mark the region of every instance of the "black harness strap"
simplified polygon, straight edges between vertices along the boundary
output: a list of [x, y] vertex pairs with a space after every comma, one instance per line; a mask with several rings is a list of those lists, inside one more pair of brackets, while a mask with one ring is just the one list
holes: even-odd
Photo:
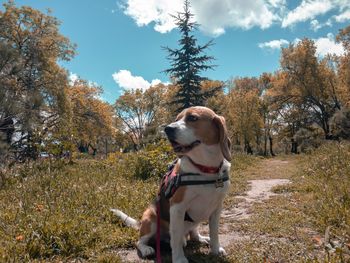
[[190, 222], [194, 222], [194, 221], [189, 215], [186, 211], [185, 214], [184, 220]]
[[[198, 173], [188, 173], [176, 174], [174, 171], [174, 167], [177, 160], [169, 167], [168, 172], [164, 175], [161, 181], [161, 186], [159, 192], [160, 202], [169, 202], [168, 200], [174, 195], [177, 189], [181, 186], [201, 185], [205, 185], [214, 184], [216, 188], [223, 187], [224, 183], [230, 179], [226, 171], [222, 171], [222, 177], [220, 174], [214, 175], [202, 175]], [[194, 222], [194, 220], [189, 216], [186, 211], [184, 219], [185, 221]], [[168, 214], [162, 216], [165, 218], [168, 218]]]
[[222, 177], [217, 179], [207, 180], [182, 180], [187, 176], [203, 176], [199, 174], [187, 173], [183, 173], [185, 174], [181, 174], [177, 175], [179, 178], [178, 186], [193, 185], [202, 185], [215, 184], [219, 182], [225, 182], [229, 180], [229, 178], [226, 174]]

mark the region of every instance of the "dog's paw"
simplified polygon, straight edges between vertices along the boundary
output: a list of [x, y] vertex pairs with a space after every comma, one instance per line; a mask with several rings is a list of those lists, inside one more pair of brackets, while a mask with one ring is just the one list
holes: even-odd
[[216, 249], [211, 249], [211, 253], [215, 255], [224, 256], [228, 255], [227, 254], [224, 248], [220, 247]]
[[208, 245], [210, 242], [210, 237], [206, 236], [203, 236], [198, 233], [199, 232], [193, 232], [195, 233], [191, 233], [190, 238], [191, 240], [199, 242], [203, 244], [204, 244]]
[[199, 235], [197, 241], [203, 244], [204, 244], [208, 245], [210, 242], [210, 237], [206, 236], [203, 236]]
[[147, 258], [154, 255], [155, 253], [154, 247], [153, 249], [152, 247], [143, 245], [144, 246], [138, 247], [140, 254], [142, 258]]
[[188, 261], [186, 257], [181, 257], [173, 259], [173, 262], [176, 263], [188, 263]]
[[187, 239], [185, 236], [183, 239], [183, 247], [185, 248], [187, 245]]

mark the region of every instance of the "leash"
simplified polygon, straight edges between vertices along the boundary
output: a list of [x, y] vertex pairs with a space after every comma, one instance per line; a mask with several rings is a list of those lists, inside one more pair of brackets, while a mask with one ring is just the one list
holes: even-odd
[[156, 207], [156, 212], [157, 216], [156, 229], [157, 227], [156, 234], [156, 261], [157, 263], [161, 263], [161, 259], [160, 242], [160, 204], [159, 195], [157, 200]]

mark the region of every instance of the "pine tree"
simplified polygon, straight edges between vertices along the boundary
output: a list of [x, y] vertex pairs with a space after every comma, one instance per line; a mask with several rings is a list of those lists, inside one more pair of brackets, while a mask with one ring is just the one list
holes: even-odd
[[189, 0], [185, 0], [184, 5], [184, 11], [177, 13], [177, 16], [173, 15], [173, 17], [182, 37], [178, 41], [179, 45], [179, 49], [172, 49], [168, 47], [163, 48], [169, 53], [167, 58], [171, 61], [171, 67], [163, 72], [168, 73], [175, 81], [179, 88], [174, 98], [173, 103], [178, 105], [178, 112], [189, 107], [199, 105], [204, 105], [207, 98], [213, 96], [218, 89], [214, 89], [206, 92], [201, 92], [201, 82], [207, 78], [200, 77], [199, 73], [209, 69], [213, 69], [213, 65], [206, 64], [215, 58], [204, 54], [204, 51], [214, 43], [210, 41], [204, 45], [197, 45], [197, 39], [193, 36], [193, 31], [197, 30], [199, 25], [195, 22], [191, 21], [193, 16], [189, 9], [190, 5]]

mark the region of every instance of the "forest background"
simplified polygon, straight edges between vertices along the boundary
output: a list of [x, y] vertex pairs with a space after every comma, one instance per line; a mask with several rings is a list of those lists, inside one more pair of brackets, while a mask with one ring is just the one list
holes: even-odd
[[[165, 125], [173, 121], [179, 111], [190, 106], [199, 105], [210, 107], [217, 113], [225, 117], [232, 144], [232, 152], [238, 156], [247, 155], [269, 157], [288, 154], [313, 154], [323, 145], [341, 145], [350, 139], [350, 26], [340, 30], [336, 38], [346, 51], [341, 55], [327, 55], [321, 58], [317, 54], [314, 40], [306, 38], [282, 48], [279, 69], [274, 72], [266, 72], [257, 77], [236, 77], [225, 82], [201, 77], [200, 72], [217, 68], [211, 64], [214, 58], [206, 53], [213, 41], [200, 46], [192, 33], [199, 26], [191, 20], [191, 14], [188, 8], [189, 2], [185, 1], [184, 11], [174, 16], [180, 34], [178, 48], [163, 47], [169, 55], [170, 67], [164, 71], [171, 77], [171, 83], [153, 85], [146, 90], [140, 89], [125, 91], [112, 105], [101, 99], [102, 87], [81, 78], [69, 80], [69, 73], [59, 62], [74, 59], [76, 46], [59, 31], [60, 22], [54, 17], [27, 6], [17, 7], [13, 1], [4, 4], [4, 9], [0, 13], [0, 191], [9, 198], [11, 191], [45, 171], [50, 175], [42, 189], [61, 182], [52, 177], [51, 170], [59, 177], [74, 165], [93, 167], [93, 173], [99, 174], [108, 165], [117, 166], [115, 173], [119, 176], [138, 182], [141, 190], [145, 180], [158, 179], [165, 170], [167, 162], [174, 158], [170, 146], [166, 143], [162, 130]], [[69, 228], [65, 223], [38, 226], [42, 230], [31, 232], [19, 221], [16, 210], [2, 214], [4, 221], [17, 222], [11, 229], [0, 224], [0, 231], [15, 238], [11, 241], [4, 239], [4, 257], [21, 255], [30, 258], [49, 258], [54, 255], [67, 256], [84, 254], [88, 244], [74, 244], [74, 240], [56, 233]], [[343, 189], [340, 193], [333, 189], [342, 210], [340, 222], [349, 216], [349, 192]], [[32, 203], [35, 211], [45, 210], [44, 202], [49, 206], [50, 198]], [[349, 171], [340, 174], [345, 185], [350, 183]], [[21, 248], [12, 245], [24, 239], [27, 243]], [[30, 221], [31, 212], [26, 212], [25, 219]], [[51, 230], [60, 238], [52, 240]], [[122, 167], [129, 169], [130, 175], [123, 173]], [[341, 228], [332, 218], [326, 219]], [[86, 242], [96, 242], [90, 236]], [[349, 233], [346, 227], [344, 237]], [[337, 184], [338, 177], [331, 185]], [[19, 255], [17, 249], [22, 249]]]

